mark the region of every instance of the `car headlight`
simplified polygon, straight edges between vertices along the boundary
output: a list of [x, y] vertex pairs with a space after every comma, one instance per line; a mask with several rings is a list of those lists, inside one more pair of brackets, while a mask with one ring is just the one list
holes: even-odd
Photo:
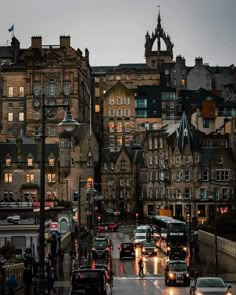
[[197, 291], [196, 294], [197, 295], [203, 295], [202, 292]]
[[186, 251], [187, 251], [187, 247], [183, 247], [183, 250]]
[[157, 252], [157, 249], [155, 247], [154, 252]]
[[143, 248], [142, 251], [144, 253], [147, 251]]
[[175, 275], [174, 272], [169, 272], [169, 275], [168, 275], [170, 279], [174, 279]]
[[185, 277], [189, 277], [189, 273], [184, 274], [187, 276]]
[[171, 249], [168, 245], [167, 250], [168, 251], [172, 250]]
[[233, 292], [229, 291], [225, 294], [228, 295], [232, 295], [232, 293]]

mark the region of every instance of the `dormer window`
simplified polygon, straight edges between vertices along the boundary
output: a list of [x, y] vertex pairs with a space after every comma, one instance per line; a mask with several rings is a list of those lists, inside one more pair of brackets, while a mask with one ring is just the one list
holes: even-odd
[[49, 161], [49, 166], [53, 167], [54, 165], [55, 167], [55, 159], [54, 158], [50, 158]]
[[12, 163], [12, 162], [11, 158], [7, 158], [5, 161], [5, 166], [7, 167], [11, 167]]
[[31, 157], [30, 156], [27, 160], [27, 165], [28, 167], [32, 167], [33, 165], [33, 158]]
[[124, 171], [126, 170], [126, 161], [122, 160], [121, 163], [121, 170]]

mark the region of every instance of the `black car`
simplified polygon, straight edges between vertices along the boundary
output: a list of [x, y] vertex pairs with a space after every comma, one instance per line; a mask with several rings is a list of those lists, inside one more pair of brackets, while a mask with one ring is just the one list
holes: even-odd
[[141, 246], [141, 251], [143, 255], [155, 255], [155, 257], [158, 253], [158, 250], [156, 246], [156, 242], [153, 240], [149, 241], [144, 241]]
[[171, 260], [173, 261], [168, 261], [166, 265], [165, 272], [164, 277], [165, 275], [165, 285], [170, 286], [168, 285], [177, 284], [175, 285], [179, 284], [183, 285], [190, 286], [190, 274], [187, 266], [185, 261], [177, 260]]
[[135, 247], [133, 243], [127, 242], [125, 243], [121, 243], [119, 248], [118, 248], [120, 251], [120, 259], [127, 258], [133, 258], [134, 260], [135, 256]]
[[71, 286], [70, 295], [83, 294], [88, 295], [92, 295], [96, 294], [105, 295], [103, 294], [111, 295], [112, 293], [110, 284], [107, 283], [104, 271], [103, 269], [80, 269], [72, 272], [71, 281]]
[[112, 246], [111, 241], [110, 239], [104, 236], [99, 236], [94, 238], [92, 248], [92, 255], [94, 258], [99, 257], [105, 257], [106, 255], [110, 255], [111, 253]]

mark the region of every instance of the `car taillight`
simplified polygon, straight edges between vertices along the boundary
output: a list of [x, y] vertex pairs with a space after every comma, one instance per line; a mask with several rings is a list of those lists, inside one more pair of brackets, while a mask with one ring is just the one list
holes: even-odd
[[106, 247], [106, 250], [109, 251], [110, 249], [110, 247]]
[[95, 249], [96, 251], [95, 247], [92, 247], [93, 252]]

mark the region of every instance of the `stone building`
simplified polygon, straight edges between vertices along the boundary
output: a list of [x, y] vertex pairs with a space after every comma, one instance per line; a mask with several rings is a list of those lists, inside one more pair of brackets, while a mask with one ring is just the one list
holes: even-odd
[[[41, 97], [44, 93], [45, 99], [45, 104], [52, 106], [47, 117], [46, 132], [48, 142], [58, 142], [57, 124], [64, 118], [64, 109], [55, 106], [70, 104], [73, 116], [77, 121], [88, 123], [90, 120], [90, 114], [92, 90], [92, 84], [91, 71], [89, 63], [89, 53], [86, 48], [84, 57], [80, 49], [71, 48], [69, 36], [60, 36], [60, 41], [59, 45], [43, 45], [42, 36], [35, 36], [31, 38], [31, 46], [26, 49], [21, 49], [19, 42], [14, 36], [10, 47], [11, 53], [14, 52], [11, 63], [7, 62], [2, 65], [1, 70], [1, 82], [2, 87], [1, 92], [0, 102], [2, 110], [1, 115], [2, 128], [0, 136], [1, 140], [23, 136], [31, 138], [39, 137], [41, 125]], [[0, 59], [2, 54], [4, 48], [0, 47]], [[17, 50], [13, 51], [16, 46]]]

